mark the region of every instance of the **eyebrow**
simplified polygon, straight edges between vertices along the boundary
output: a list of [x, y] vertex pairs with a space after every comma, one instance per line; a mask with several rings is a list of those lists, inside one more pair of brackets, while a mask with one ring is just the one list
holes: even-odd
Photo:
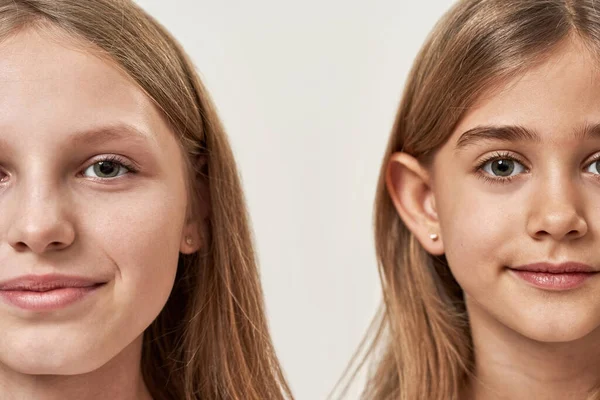
[[97, 145], [116, 140], [123, 140], [123, 139], [141, 143], [155, 142], [155, 138], [132, 125], [121, 123], [117, 123], [113, 124], [100, 126], [78, 131], [69, 136], [69, 140], [74, 146], [87, 145]]
[[[517, 125], [504, 125], [500, 126], [478, 126], [468, 130], [460, 136], [455, 146], [455, 151], [461, 151], [468, 147], [482, 141], [520, 142], [530, 142], [538, 144], [542, 142], [542, 137], [536, 131]], [[600, 139], [600, 123], [595, 124], [587, 124], [580, 128], [573, 131], [573, 139], [579, 140]]]

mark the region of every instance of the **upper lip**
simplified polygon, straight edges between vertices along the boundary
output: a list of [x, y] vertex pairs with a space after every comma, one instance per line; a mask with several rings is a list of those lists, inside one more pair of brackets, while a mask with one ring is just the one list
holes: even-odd
[[70, 287], [77, 288], [94, 286], [106, 282], [96, 279], [77, 276], [72, 276], [57, 274], [48, 274], [44, 275], [25, 275], [5, 281], [0, 282], [0, 290], [46, 291], [61, 288], [65, 288]]
[[588, 272], [597, 272], [597, 270], [590, 266], [586, 264], [575, 262], [566, 262], [558, 264], [547, 263], [541, 262], [543, 263], [535, 263], [513, 267], [511, 269], [526, 271], [536, 272], [557, 273], [565, 273]]

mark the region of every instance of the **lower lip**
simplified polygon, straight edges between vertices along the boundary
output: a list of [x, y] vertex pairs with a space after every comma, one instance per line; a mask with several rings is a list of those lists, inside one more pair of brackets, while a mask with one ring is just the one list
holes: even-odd
[[50, 311], [60, 309], [79, 301], [96, 291], [100, 287], [104, 284], [94, 286], [75, 288], [76, 287], [61, 288], [43, 292], [12, 290], [0, 290], [0, 298], [10, 304], [25, 310], [34, 311]]
[[598, 274], [594, 272], [552, 273], [517, 270], [511, 270], [515, 275], [536, 287], [543, 289], [557, 291], [574, 289], [581, 286], [586, 280]]

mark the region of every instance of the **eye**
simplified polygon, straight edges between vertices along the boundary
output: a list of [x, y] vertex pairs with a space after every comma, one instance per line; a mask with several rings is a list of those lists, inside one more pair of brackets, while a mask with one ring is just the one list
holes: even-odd
[[97, 176], [89, 176], [91, 179], [109, 179], [114, 178], [131, 173], [136, 173], [137, 171], [133, 165], [120, 157], [112, 155], [113, 156], [106, 156], [98, 160], [85, 169], [84, 174], [87, 176], [86, 172], [92, 171]]
[[514, 156], [509, 153], [495, 153], [480, 162], [475, 170], [477, 176], [491, 183], [508, 183], [517, 175], [527, 171], [527, 168]]
[[596, 158], [588, 167], [587, 171], [585, 172], [590, 172], [596, 174], [600, 174], [600, 168], [599, 170], [600, 164], [599, 166], [600, 160], [600, 155], [596, 157]]
[[504, 157], [500, 158], [496, 157], [486, 161], [482, 164], [480, 168], [485, 172], [490, 175], [502, 178], [511, 177], [513, 173], [517, 174], [521, 173], [525, 171], [525, 167], [519, 162], [515, 159], [511, 157]]
[[486, 172], [492, 175], [502, 177], [506, 177], [510, 176], [514, 171], [521, 172], [525, 169], [523, 166], [515, 160], [509, 159], [497, 159], [492, 161], [488, 161], [483, 167], [482, 169]]

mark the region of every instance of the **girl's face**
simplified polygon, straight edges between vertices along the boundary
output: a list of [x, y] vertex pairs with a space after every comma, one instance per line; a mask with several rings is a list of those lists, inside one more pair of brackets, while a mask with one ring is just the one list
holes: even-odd
[[[65, 306], [42, 310], [30, 310], [0, 300], [0, 366], [2, 370], [30, 374], [78, 374], [95, 370], [120, 354], [131, 354], [134, 361], [139, 355], [142, 333], [157, 316], [165, 304], [173, 285], [179, 252], [192, 253], [198, 241], [193, 226], [186, 223], [186, 195], [182, 157], [175, 138], [152, 103], [134, 83], [109, 62], [44, 31], [26, 30], [0, 44], [0, 273], [0, 283], [25, 275], [65, 274], [85, 277], [104, 284], [80, 300]], [[185, 243], [188, 234], [194, 238], [194, 247]], [[99, 164], [104, 157], [113, 157], [112, 163]]]
[[510, 268], [541, 262], [555, 264], [574, 262], [585, 264], [600, 272], [600, 142], [600, 74], [597, 64], [581, 46], [571, 44], [558, 51], [545, 63], [483, 97], [467, 114], [435, 158], [432, 173], [433, 202], [437, 215], [441, 240], [432, 246], [442, 246], [454, 276], [464, 290], [470, 315], [497, 322], [527, 337], [540, 341], [570, 341], [583, 337], [600, 326], [600, 274], [596, 273], [580, 286], [567, 290], [540, 288], [516, 276]]

